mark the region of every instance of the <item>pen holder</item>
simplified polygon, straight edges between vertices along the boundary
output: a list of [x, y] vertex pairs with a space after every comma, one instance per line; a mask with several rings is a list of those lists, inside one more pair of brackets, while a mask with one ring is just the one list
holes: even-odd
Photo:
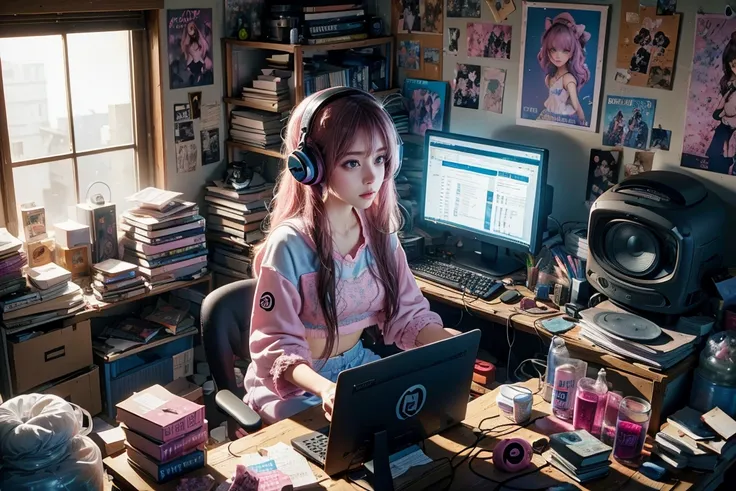
[[565, 305], [569, 301], [570, 297], [570, 287], [559, 283], [554, 285], [554, 290], [552, 300], [556, 306], [561, 307]]
[[591, 295], [591, 287], [589, 282], [585, 279], [572, 279], [570, 299], [571, 302], [582, 306], [587, 306]]

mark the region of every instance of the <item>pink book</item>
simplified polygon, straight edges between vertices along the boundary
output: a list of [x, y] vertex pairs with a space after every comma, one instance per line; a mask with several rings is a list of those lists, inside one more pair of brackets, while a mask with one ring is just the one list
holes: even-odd
[[171, 393], [160, 385], [154, 385], [133, 395], [127, 399], [117, 404], [117, 420], [133, 430], [154, 440], [165, 443], [176, 439], [202, 426], [204, 419], [205, 407]]
[[208, 425], [206, 419], [202, 426], [186, 434], [180, 438], [164, 443], [155, 442], [137, 433], [124, 425], [121, 426], [125, 435], [126, 440], [131, 446], [153, 458], [160, 463], [166, 463], [190, 452], [200, 445], [206, 442], [208, 437]]

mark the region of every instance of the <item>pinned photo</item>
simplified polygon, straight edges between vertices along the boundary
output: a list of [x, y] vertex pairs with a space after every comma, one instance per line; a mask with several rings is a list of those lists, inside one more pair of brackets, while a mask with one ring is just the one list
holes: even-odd
[[481, 70], [479, 65], [457, 64], [456, 69], [456, 75], [453, 84], [453, 106], [458, 107], [475, 109], [479, 108]]
[[423, 58], [425, 63], [432, 64], [440, 64], [440, 52], [439, 48], [424, 48], [424, 56]]
[[485, 0], [496, 22], [501, 22], [507, 19], [509, 15], [515, 11], [516, 7], [513, 0]]
[[590, 154], [589, 171], [586, 193], [586, 199], [591, 202], [595, 200], [606, 191], [618, 183], [619, 165], [620, 151], [613, 151], [596, 149], [592, 149]]
[[460, 28], [448, 28], [448, 38], [447, 53], [456, 57], [458, 53], [458, 46], [460, 34]]
[[420, 70], [420, 56], [421, 46], [419, 41], [404, 40], [399, 42], [398, 53], [398, 67], [407, 69], [408, 70]]
[[670, 149], [671, 139], [671, 130], [662, 129], [661, 126], [658, 128], [652, 129], [650, 148], [664, 150], [668, 151]]
[[185, 142], [189, 141], [194, 140], [194, 133], [193, 122], [189, 121], [190, 122], [185, 122], [175, 123], [175, 143]]
[[646, 172], [651, 171], [653, 166], [654, 154], [653, 152], [636, 152], [633, 163], [627, 164], [624, 165], [624, 177], [626, 178]]
[[450, 18], [481, 18], [480, 0], [447, 0], [447, 17]]
[[483, 100], [482, 107], [484, 110], [500, 114], [503, 112], [503, 101], [505, 86], [506, 70], [501, 68], [487, 67], [483, 69], [482, 89], [483, 91]]
[[174, 121], [177, 122], [186, 121], [190, 119], [190, 106], [187, 102], [182, 104], [174, 104]]
[[501, 59], [510, 59], [512, 29], [510, 25], [501, 25], [488, 23], [471, 22], [467, 24], [467, 55], [471, 57], [481, 57]]

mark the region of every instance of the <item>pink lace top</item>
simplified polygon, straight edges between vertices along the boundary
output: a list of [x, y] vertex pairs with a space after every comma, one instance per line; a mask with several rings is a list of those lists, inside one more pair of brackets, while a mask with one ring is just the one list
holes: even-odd
[[[254, 273], [258, 279], [251, 322], [249, 346], [253, 368], [249, 369], [246, 377], [259, 379], [245, 384], [252, 387], [263, 384], [283, 399], [303, 394], [302, 390], [287, 381], [283, 376], [284, 371], [293, 364], [305, 363], [311, 366], [313, 362], [306, 338], [326, 338], [326, 325], [318, 299], [317, 276], [319, 265], [314, 243], [303, 231], [298, 222], [287, 222], [270, 232], [265, 245], [254, 260]], [[354, 254], [343, 257], [335, 252], [336, 278], [336, 305], [339, 335], [345, 335], [376, 325], [381, 329], [385, 342], [406, 350], [414, 347], [419, 330], [430, 324], [443, 324], [439, 315], [429, 310], [429, 303], [422, 295], [409, 269], [404, 251], [395, 235], [391, 236], [391, 246], [394, 250], [399, 291], [399, 305], [393, 322], [386, 327], [383, 311], [384, 288], [372, 273], [374, 259], [367, 236], [363, 234], [362, 244]]]

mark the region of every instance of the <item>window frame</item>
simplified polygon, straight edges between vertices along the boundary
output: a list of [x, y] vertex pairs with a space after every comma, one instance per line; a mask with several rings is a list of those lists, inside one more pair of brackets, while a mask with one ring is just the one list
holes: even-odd
[[123, 150], [134, 149], [138, 189], [153, 185], [156, 178], [156, 167], [154, 163], [152, 142], [148, 137], [152, 120], [151, 115], [145, 108], [150, 107], [151, 96], [149, 84], [151, 78], [150, 45], [149, 32], [142, 30], [129, 30], [130, 50], [129, 59], [131, 79], [132, 122], [134, 139], [133, 143], [79, 151], [74, 148], [74, 116], [72, 108], [67, 33], [49, 34], [62, 36], [63, 58], [66, 82], [67, 110], [69, 117], [69, 135], [73, 149], [63, 154], [24, 160], [20, 162], [12, 162], [1, 62], [0, 63], [0, 143], [0, 194], [2, 198], [2, 206], [6, 227], [10, 233], [17, 236], [19, 232], [18, 214], [13, 177], [13, 168], [66, 160], [72, 161], [76, 202], [82, 202], [84, 190], [79, 189], [78, 170], [78, 158]]

